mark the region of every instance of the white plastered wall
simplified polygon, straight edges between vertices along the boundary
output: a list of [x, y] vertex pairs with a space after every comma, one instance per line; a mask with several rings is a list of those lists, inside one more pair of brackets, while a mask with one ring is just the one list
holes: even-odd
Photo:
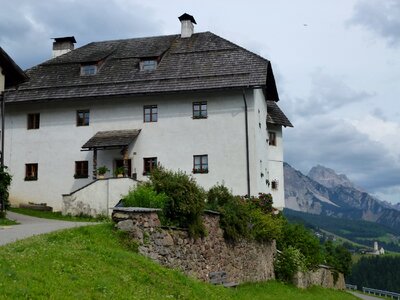
[[276, 146], [269, 146], [269, 164], [268, 162], [269, 169], [269, 173], [268, 178], [269, 182], [276, 181], [278, 185], [277, 189], [271, 189], [271, 193], [273, 197], [274, 207], [281, 208], [285, 207], [284, 194], [284, 185], [283, 162], [283, 146], [282, 125], [267, 124], [268, 130], [276, 133]]
[[[10, 200], [13, 205], [29, 202], [46, 203], [56, 210], [61, 210], [62, 194], [67, 194], [91, 182], [92, 168], [92, 151], [81, 151], [81, 146], [99, 130], [138, 129], [142, 130], [135, 142], [129, 146], [129, 157], [132, 161], [132, 172], [136, 172], [139, 180], [147, 180], [143, 173], [143, 157], [157, 157], [159, 162], [167, 168], [192, 173], [193, 163], [193, 155], [207, 154], [209, 161], [209, 174], [193, 174], [199, 184], [207, 189], [217, 183], [223, 183], [230, 188], [234, 194], [244, 195], [247, 191], [244, 116], [244, 106], [241, 92], [210, 93], [134, 98], [108, 99], [89, 101], [72, 101], [61, 103], [39, 103], [7, 106], [6, 125], [6, 145], [5, 160], [13, 176], [13, 180], [10, 191]], [[118, 150], [98, 150], [98, 166], [105, 165], [113, 170], [114, 159], [122, 159]], [[192, 119], [192, 104], [196, 101], [208, 101], [208, 119]], [[143, 123], [143, 105], [158, 104], [158, 123]], [[89, 160], [89, 179], [74, 179], [75, 161]], [[76, 111], [81, 109], [90, 109], [90, 126], [76, 127]], [[38, 181], [25, 181], [25, 163], [38, 163]], [[27, 113], [40, 113], [40, 129], [27, 130]], [[256, 156], [255, 151], [251, 151], [251, 155]]]

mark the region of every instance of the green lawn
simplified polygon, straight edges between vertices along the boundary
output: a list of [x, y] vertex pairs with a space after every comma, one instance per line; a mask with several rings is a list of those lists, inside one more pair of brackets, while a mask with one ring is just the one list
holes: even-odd
[[274, 281], [257, 284], [246, 284], [235, 289], [228, 289], [218, 286], [213, 286], [188, 277], [179, 272], [164, 268], [129, 249], [135, 247], [135, 243], [130, 243], [114, 232], [112, 223], [82, 227], [34, 237], [1, 247], [0, 252], [0, 299], [159, 299], [292, 299], [356, 299], [350, 294], [315, 287], [307, 290], [302, 290]]
[[53, 219], [69, 221], [86, 222], [97, 222], [101, 220], [104, 220], [106, 218], [95, 218], [88, 216], [80, 216], [62, 215], [61, 212], [40, 211], [31, 209], [23, 208], [10, 208], [9, 210], [13, 212], [40, 218]]

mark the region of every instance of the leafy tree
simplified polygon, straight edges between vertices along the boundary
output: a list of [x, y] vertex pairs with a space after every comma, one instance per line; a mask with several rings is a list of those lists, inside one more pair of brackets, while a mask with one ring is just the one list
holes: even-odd
[[[4, 209], [8, 209], [9, 205], [9, 200], [8, 202], [9, 194], [8, 190], [12, 180], [12, 176], [7, 172], [7, 167], [2, 167], [4, 168], [0, 168], [0, 200], [3, 200], [5, 205]], [[0, 218], [4, 218], [6, 216], [0, 212]], [[1, 202], [0, 203], [0, 207], [1, 206]]]
[[287, 249], [289, 246], [294, 247], [300, 251], [304, 255], [305, 259], [305, 264], [307, 268], [312, 268], [317, 266], [322, 263], [323, 259], [323, 255], [321, 249], [319, 241], [313, 234], [300, 224], [291, 224], [286, 222], [285, 226], [283, 226], [283, 234], [281, 239], [277, 240], [277, 247], [282, 250]]

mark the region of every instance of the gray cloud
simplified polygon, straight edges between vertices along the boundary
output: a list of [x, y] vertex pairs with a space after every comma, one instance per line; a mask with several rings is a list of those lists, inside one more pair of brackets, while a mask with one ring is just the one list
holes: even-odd
[[306, 99], [297, 98], [291, 103], [297, 114], [303, 116], [323, 114], [329, 113], [337, 109], [352, 103], [364, 101], [372, 96], [373, 94], [363, 91], [357, 91], [353, 89], [337, 76], [335, 77], [324, 73], [320, 70], [317, 70], [311, 74], [311, 85], [310, 96]]
[[382, 145], [369, 139], [368, 136], [357, 131], [356, 128], [344, 121], [320, 116], [299, 122], [295, 128], [286, 130], [285, 135], [285, 161], [305, 173], [314, 165], [319, 164], [335, 169], [337, 172], [345, 174], [359, 186], [371, 192], [397, 185], [400, 181], [400, 166]]
[[66, 0], [38, 1], [20, 0], [17, 6], [13, 1], [1, 1], [0, 22], [0, 45], [24, 68], [32, 66], [50, 58], [52, 37], [69, 36], [74, 35], [78, 42], [78, 46], [97, 40], [102, 40], [154, 35], [161, 32], [153, 15], [152, 11], [137, 4], [132, 4], [115, 0], [98, 0], [94, 1], [84, 0]]
[[388, 0], [384, 1], [378, 0], [361, 0], [354, 6], [354, 14], [347, 24], [352, 25], [358, 25], [363, 27], [377, 35], [385, 38], [390, 46], [398, 46], [400, 43], [400, 1], [396, 0]]

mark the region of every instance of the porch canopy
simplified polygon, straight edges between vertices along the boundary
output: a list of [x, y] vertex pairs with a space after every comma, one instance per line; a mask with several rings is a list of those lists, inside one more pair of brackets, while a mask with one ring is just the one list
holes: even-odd
[[85, 143], [82, 147], [82, 151], [89, 151], [93, 150], [93, 179], [97, 179], [97, 150], [102, 150], [121, 149], [121, 154], [123, 155], [124, 167], [124, 176], [128, 176], [128, 152], [127, 154], [128, 147], [137, 137], [141, 130], [139, 129], [130, 129], [128, 130], [123, 130], [101, 131], [98, 132]]

